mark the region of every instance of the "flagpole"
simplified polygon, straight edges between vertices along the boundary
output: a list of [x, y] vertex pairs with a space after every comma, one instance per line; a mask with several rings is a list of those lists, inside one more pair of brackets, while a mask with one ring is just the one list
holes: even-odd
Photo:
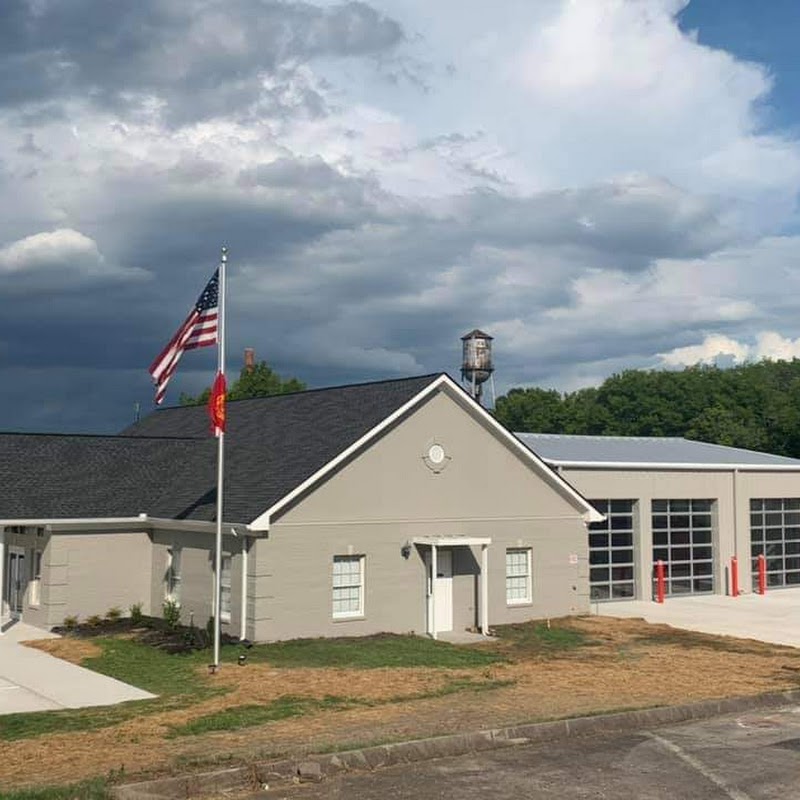
[[[223, 429], [218, 429], [217, 488], [215, 557], [214, 601], [213, 605], [214, 619], [214, 668], [218, 670], [220, 663], [221, 615], [221, 575], [223, 508], [224, 442], [225, 435]], [[218, 359], [218, 373], [224, 376], [225, 370], [225, 311], [227, 248], [222, 246], [219, 273]]]

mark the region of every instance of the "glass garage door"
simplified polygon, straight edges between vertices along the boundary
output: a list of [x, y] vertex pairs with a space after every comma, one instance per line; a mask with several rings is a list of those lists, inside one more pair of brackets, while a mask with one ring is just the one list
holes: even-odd
[[771, 587], [800, 586], [800, 498], [777, 498], [775, 499], [751, 499], [750, 504], [751, 526], [751, 548], [753, 579], [754, 587], [758, 585], [757, 562], [758, 556], [763, 554], [766, 559], [766, 569], [767, 585]]
[[713, 534], [713, 499], [664, 499], [652, 501], [653, 565], [660, 559], [665, 563], [666, 595], [677, 595], [711, 593], [714, 589]]
[[591, 504], [599, 511], [606, 515], [606, 521], [589, 524], [590, 593], [593, 601], [632, 599], [635, 595], [634, 566], [634, 500], [590, 500]]

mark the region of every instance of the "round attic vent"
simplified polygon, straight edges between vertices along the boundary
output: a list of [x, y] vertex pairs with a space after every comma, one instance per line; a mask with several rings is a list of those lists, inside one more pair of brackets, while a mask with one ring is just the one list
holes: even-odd
[[444, 462], [446, 455], [444, 448], [438, 444], [434, 444], [429, 447], [427, 456], [431, 463], [438, 466]]

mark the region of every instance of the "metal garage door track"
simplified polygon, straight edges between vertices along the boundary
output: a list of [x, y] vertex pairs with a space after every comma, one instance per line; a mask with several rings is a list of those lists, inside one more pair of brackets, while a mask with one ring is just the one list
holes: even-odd
[[602, 616], [643, 618], [649, 623], [664, 623], [674, 627], [711, 634], [753, 639], [775, 644], [800, 647], [800, 589], [783, 589], [769, 592], [763, 596], [755, 594], [743, 595], [736, 598], [719, 595], [693, 596], [667, 598], [663, 604], [647, 601], [630, 601], [592, 604], [592, 612]]
[[21, 645], [22, 641], [58, 637], [20, 622], [8, 627], [0, 637], [0, 715], [14, 713], [110, 705], [131, 700], [150, 699], [154, 695], [114, 679], [75, 665], [38, 650]]

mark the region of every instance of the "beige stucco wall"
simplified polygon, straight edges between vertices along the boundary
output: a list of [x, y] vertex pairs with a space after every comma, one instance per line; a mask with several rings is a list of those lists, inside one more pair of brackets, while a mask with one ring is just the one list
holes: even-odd
[[651, 500], [656, 499], [716, 499], [716, 527], [713, 544], [714, 552], [714, 592], [724, 594], [728, 589], [730, 559], [735, 554], [739, 560], [739, 579], [741, 592], [752, 592], [750, 564], [750, 529], [749, 502], [751, 498], [770, 497], [800, 497], [800, 473], [775, 472], [659, 470], [567, 469], [561, 471], [562, 475], [588, 499], [633, 499], [638, 502], [634, 511], [638, 525], [635, 546], [637, 599], [651, 599], [652, 548]]
[[[213, 533], [157, 530], [153, 532], [153, 542], [151, 558], [152, 580], [148, 587], [148, 600], [151, 614], [161, 616], [167, 588], [166, 583], [167, 551], [169, 547], [181, 547], [181, 624], [189, 624], [193, 621], [197, 627], [204, 628], [212, 612], [214, 555], [215, 537]], [[231, 573], [231, 620], [223, 623], [222, 630], [236, 636], [240, 634], [242, 566], [242, 538], [228, 535], [223, 537], [223, 552], [232, 556]]]
[[[401, 554], [401, 547], [415, 537], [452, 535], [489, 537], [489, 624], [588, 611], [587, 537], [581, 511], [548, 481], [548, 471], [537, 472], [474, 416], [443, 392], [435, 395], [272, 524], [268, 537], [256, 544], [251, 587], [253, 594], [252, 635], [265, 640], [309, 636], [361, 635], [382, 631], [426, 631], [426, 579], [422, 547], [413, 548], [407, 560]], [[332, 619], [332, 573], [333, 555], [365, 555], [365, 613], [362, 619], [341, 621]], [[534, 603], [525, 607], [507, 607], [505, 600], [505, 547], [532, 547]], [[454, 628], [475, 625], [476, 578], [474, 564], [481, 561], [478, 547], [471, 562], [466, 552], [456, 554], [454, 584]], [[443, 446], [450, 460], [438, 474], [427, 467], [423, 456], [434, 441]]]
[[66, 532], [62, 531], [51, 534], [45, 557], [43, 572], [43, 614], [40, 622], [26, 615], [33, 623], [52, 626], [61, 624], [66, 616], [77, 616], [82, 619], [92, 615], [104, 615], [109, 609], [116, 607], [126, 614], [130, 605], [137, 602], [148, 602], [151, 578], [150, 538], [147, 532]]

